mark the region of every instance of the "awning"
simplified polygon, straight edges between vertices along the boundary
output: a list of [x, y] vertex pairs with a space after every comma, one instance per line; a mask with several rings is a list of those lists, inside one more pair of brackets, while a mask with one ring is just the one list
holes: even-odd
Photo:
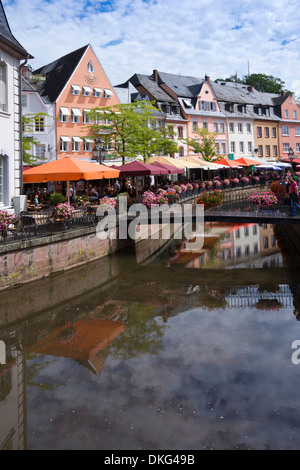
[[104, 87], [104, 93], [105, 91], [106, 95], [112, 96], [113, 94], [111, 90], [109, 89], [105, 89]]
[[61, 114], [66, 115], [70, 116], [68, 115], [70, 115], [70, 111], [69, 110], [67, 107], [60, 107], [60, 110]]
[[94, 91], [100, 93], [102, 93], [102, 89], [97, 87], [94, 87]]
[[82, 142], [82, 139], [80, 137], [74, 136], [76, 137], [72, 137], [72, 140], [75, 142]]
[[90, 143], [94, 143], [94, 140], [90, 138], [84, 138], [84, 141]]
[[185, 99], [183, 99], [183, 103], [188, 107], [191, 108], [192, 106], [191, 102], [189, 100]]
[[81, 112], [79, 108], [71, 108], [72, 112], [74, 116], [78, 116], [78, 117], [82, 116]]
[[79, 91], [80, 93], [81, 90], [80, 86], [76, 85], [71, 85], [71, 88], [75, 91]]
[[65, 136], [60, 136], [60, 139], [64, 142], [71, 142], [71, 139], [69, 137]]
[[91, 93], [92, 91], [92, 89], [91, 88], [87, 86], [84, 86], [82, 87], [85, 92]]

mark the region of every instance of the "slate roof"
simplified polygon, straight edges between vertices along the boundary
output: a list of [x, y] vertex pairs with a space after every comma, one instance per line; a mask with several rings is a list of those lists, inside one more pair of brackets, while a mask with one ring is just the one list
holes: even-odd
[[174, 104], [178, 102], [175, 100], [160, 87], [153, 77], [147, 75], [139, 74], [135, 74], [128, 80], [136, 87], [141, 86], [159, 103], [167, 103]]
[[33, 58], [16, 39], [13, 35], [9, 26], [5, 12], [1, 0], [0, 1], [0, 42], [11, 48], [15, 51], [20, 55], [20, 58]]
[[198, 95], [205, 80], [194, 77], [175, 74], [166, 73], [162, 72], [158, 72], [158, 84], [164, 83], [173, 91], [179, 96], [184, 97], [190, 98], [194, 97]]
[[35, 75], [46, 75], [46, 81], [41, 83], [39, 90], [40, 94], [45, 101], [55, 102], [70, 78], [81, 59], [89, 46], [89, 44], [52, 62], [37, 69], [32, 73]]
[[26, 78], [22, 76], [21, 79], [21, 87], [22, 91], [35, 92], [36, 94], [37, 90], [25, 79]]

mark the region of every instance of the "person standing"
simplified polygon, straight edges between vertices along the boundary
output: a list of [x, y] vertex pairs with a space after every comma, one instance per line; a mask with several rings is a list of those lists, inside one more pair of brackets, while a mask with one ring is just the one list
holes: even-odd
[[290, 209], [290, 214], [291, 216], [295, 216], [296, 208], [300, 210], [300, 206], [298, 203], [299, 197], [299, 193], [298, 186], [296, 182], [292, 176], [289, 176], [288, 180], [289, 182], [289, 189]]

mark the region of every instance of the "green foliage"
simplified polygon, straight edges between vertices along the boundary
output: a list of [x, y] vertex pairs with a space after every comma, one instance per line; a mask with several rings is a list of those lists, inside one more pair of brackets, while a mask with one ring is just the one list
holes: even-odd
[[65, 202], [66, 198], [60, 193], [52, 193], [54, 194], [50, 194], [50, 204], [51, 206], [55, 206], [61, 203]]
[[54, 119], [56, 118], [46, 113], [41, 112], [39, 113], [28, 114], [22, 115], [22, 142], [23, 158], [23, 162], [28, 165], [33, 165], [40, 161], [41, 157], [33, 154], [33, 150], [34, 146], [39, 145], [40, 141], [35, 138], [32, 134], [35, 130], [35, 126], [38, 121], [42, 118], [46, 116], [52, 117]]
[[245, 84], [254, 87], [257, 91], [269, 93], [281, 94], [282, 91], [284, 91], [289, 95], [294, 95], [291, 91], [284, 89], [285, 82], [284, 82], [279, 78], [269, 75], [257, 73], [255, 74], [250, 74], [246, 75], [241, 79], [237, 77], [237, 74], [231, 76], [225, 79], [218, 79], [218, 80], [237, 83]]
[[[160, 152], [171, 149], [173, 153], [178, 148], [165, 133], [164, 129], [156, 127], [157, 122], [154, 114], [157, 110], [153, 104], [145, 100], [127, 104], [122, 104], [109, 107], [99, 108], [93, 108], [88, 114], [93, 122], [88, 128], [89, 132], [89, 137], [99, 137], [99, 135], [106, 140], [111, 140], [115, 145], [118, 155], [122, 157], [123, 165], [127, 159], [134, 159], [142, 157], [145, 162], [151, 156]], [[97, 120], [103, 119], [103, 115], [105, 119], [105, 123], [98, 124]]]
[[201, 128], [197, 128], [194, 132], [197, 134], [198, 138], [194, 139], [182, 139], [182, 141], [187, 143], [191, 147], [196, 154], [201, 154], [205, 161], [214, 161], [218, 159], [216, 154], [215, 149], [215, 142], [217, 134], [207, 130], [207, 129], [203, 127]]

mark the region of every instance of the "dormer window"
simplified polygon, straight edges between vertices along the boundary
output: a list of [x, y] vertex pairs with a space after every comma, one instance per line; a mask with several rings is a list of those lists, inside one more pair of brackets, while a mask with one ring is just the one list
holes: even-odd
[[234, 112], [234, 105], [231, 103], [227, 103], [225, 106], [225, 110], [229, 112]]
[[88, 65], [87, 63], [87, 71], [90, 73], [94, 73], [95, 71], [95, 69], [92, 61], [89, 61]]
[[81, 88], [77, 85], [71, 85], [71, 94], [74, 95], [79, 95], [79, 94], [81, 90]]
[[83, 86], [82, 88], [82, 92], [83, 96], [90, 96], [92, 92], [92, 89], [91, 88], [87, 86]]
[[238, 111], [241, 113], [246, 113], [246, 106], [244, 105], [239, 105], [238, 107]]

